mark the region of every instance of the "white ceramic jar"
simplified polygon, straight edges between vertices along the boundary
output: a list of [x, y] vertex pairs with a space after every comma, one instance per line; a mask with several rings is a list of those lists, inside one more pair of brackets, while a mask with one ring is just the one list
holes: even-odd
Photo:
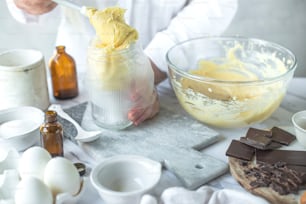
[[40, 51], [27, 49], [16, 49], [14, 50], [10, 50], [0, 53], [0, 110], [14, 107], [23, 106], [33, 106], [43, 110], [47, 109], [49, 105], [49, 98], [45, 66], [44, 56]]
[[149, 60], [145, 55], [140, 45], [137, 43], [132, 44], [127, 48], [120, 50], [107, 50], [103, 48], [97, 48], [95, 38], [91, 43], [88, 50], [88, 66], [86, 82], [89, 94], [92, 113], [92, 116], [96, 124], [103, 128], [120, 130], [129, 126], [133, 123], [128, 120], [128, 113], [131, 108], [142, 108], [152, 103], [152, 94], [154, 87], [154, 74]]

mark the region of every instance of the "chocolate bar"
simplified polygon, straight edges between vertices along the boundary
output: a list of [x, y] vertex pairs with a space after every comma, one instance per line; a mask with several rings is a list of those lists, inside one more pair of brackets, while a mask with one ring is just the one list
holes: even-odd
[[251, 137], [252, 135], [255, 136], [263, 136], [271, 138], [272, 136], [272, 132], [269, 130], [264, 130], [253, 128], [249, 128], [247, 134], [247, 138], [249, 134]]
[[229, 147], [226, 152], [226, 156], [230, 156], [236, 158], [245, 160], [249, 161], [252, 160], [253, 156], [255, 152], [255, 149], [252, 147], [244, 144], [236, 140], [232, 140], [232, 141]]
[[255, 141], [249, 140], [245, 137], [241, 137], [240, 140], [240, 142], [253, 147], [257, 149], [264, 150], [270, 150], [280, 148], [282, 145], [279, 143], [272, 141], [267, 145], [262, 145], [259, 143]]
[[266, 162], [272, 164], [276, 163], [277, 162], [284, 162], [288, 165], [305, 166], [306, 166], [306, 151], [302, 151], [282, 150], [271, 150], [263, 151], [259, 150], [257, 151], [256, 152], [256, 160], [262, 162]]
[[266, 146], [271, 143], [272, 132], [270, 131], [262, 130], [254, 128], [249, 128], [246, 135], [246, 139], [255, 143], [258, 145], [262, 146]]
[[274, 127], [271, 129], [272, 133], [272, 140], [276, 142], [280, 143], [284, 145], [288, 145], [293, 141], [297, 138], [296, 137], [290, 133], [284, 130], [277, 127]]

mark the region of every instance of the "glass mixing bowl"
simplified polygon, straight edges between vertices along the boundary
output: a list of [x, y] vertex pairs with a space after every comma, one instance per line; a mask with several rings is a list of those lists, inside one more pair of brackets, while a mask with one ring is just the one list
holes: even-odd
[[169, 77], [176, 95], [182, 107], [192, 116], [198, 120], [209, 125], [225, 128], [240, 127], [244, 127], [267, 119], [279, 106], [286, 92], [289, 82], [292, 78], [297, 65], [296, 57], [291, 51], [280, 45], [270, 42], [258, 39], [253, 39], [241, 37], [201, 37], [203, 38], [192, 39], [178, 44], [169, 49], [166, 56], [169, 69]]

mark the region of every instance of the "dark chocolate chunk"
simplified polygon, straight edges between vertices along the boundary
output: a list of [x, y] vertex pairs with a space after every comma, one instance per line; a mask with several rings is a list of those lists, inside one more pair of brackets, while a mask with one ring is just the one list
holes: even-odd
[[281, 195], [285, 195], [291, 193], [297, 193], [301, 186], [303, 186], [304, 180], [300, 177], [304, 175], [291, 169], [287, 167], [287, 165], [283, 162], [278, 162], [274, 164], [260, 162], [255, 166], [244, 170], [247, 177], [250, 177], [250, 185], [252, 188], [265, 187], [270, 187]]
[[230, 156], [236, 158], [245, 160], [249, 161], [252, 160], [253, 156], [255, 152], [255, 150], [254, 148], [244, 144], [236, 140], [232, 140], [232, 141], [226, 152], [226, 156]]
[[303, 173], [306, 175], [306, 166], [302, 166], [292, 165], [288, 165], [288, 168], [292, 169], [298, 172]]
[[291, 170], [289, 166], [288, 169], [288, 171], [291, 173], [287, 175], [288, 179], [288, 181], [292, 181], [289, 183], [292, 183], [294, 185], [297, 183], [302, 183], [304, 182], [301, 176], [302, 174], [292, 169]]
[[300, 179], [302, 184], [303, 184], [303, 186], [299, 188], [302, 189], [306, 189], [306, 166], [300, 166], [288, 165], [288, 168], [296, 172], [298, 172], [298, 176], [297, 174], [298, 179]]
[[249, 128], [246, 135], [246, 139], [253, 143], [257, 143], [256, 144], [263, 147], [266, 146], [271, 143], [272, 132], [270, 131], [262, 130], [254, 128]]
[[286, 166], [286, 163], [281, 161], [276, 162], [274, 165], [276, 168], [281, 168]]
[[272, 182], [270, 186], [271, 186], [273, 190], [277, 192], [281, 195], [285, 195], [291, 193], [289, 192], [288, 191], [284, 185], [281, 184], [283, 183]]
[[269, 130], [265, 130], [254, 128], [249, 128], [247, 132], [246, 137], [248, 137], [248, 135], [261, 136], [270, 137], [271, 139], [272, 135], [272, 132]]
[[284, 162], [288, 165], [306, 166], [306, 151], [302, 151], [282, 150], [271, 150], [263, 151], [260, 150], [256, 151], [256, 160], [262, 162], [266, 162], [272, 164], [276, 163], [277, 162]]
[[240, 159], [239, 164], [242, 166], [248, 166], [249, 163], [247, 161], [241, 160]]
[[272, 141], [265, 149], [266, 150], [278, 149], [279, 148], [282, 146], [280, 143]]
[[264, 187], [269, 187], [269, 186], [271, 182], [265, 179], [260, 179], [250, 182], [250, 184], [253, 188]]
[[264, 150], [269, 150], [276, 149], [282, 146], [280, 143], [274, 142], [273, 141], [271, 142], [267, 145], [261, 145], [261, 144], [254, 141], [249, 140], [245, 137], [241, 137], [240, 140], [240, 142], [253, 147], [257, 149]]
[[282, 129], [277, 127], [274, 127], [271, 129], [272, 133], [272, 140], [279, 143], [286, 145], [288, 145], [297, 138], [292, 134]]
[[261, 144], [256, 141], [252, 140], [249, 140], [245, 137], [241, 137], [240, 140], [241, 143], [251, 146], [257, 149], [261, 149], [264, 150], [266, 146]]

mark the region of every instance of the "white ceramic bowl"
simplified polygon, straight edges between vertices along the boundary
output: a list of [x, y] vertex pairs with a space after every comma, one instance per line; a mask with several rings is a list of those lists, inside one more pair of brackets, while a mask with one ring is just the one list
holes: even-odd
[[158, 182], [160, 178], [161, 174], [161, 164], [157, 162], [144, 157], [132, 155], [118, 155], [105, 160], [98, 164], [93, 170], [90, 177], [91, 181], [93, 185], [99, 193], [102, 199], [108, 204], [138, 204], [142, 196], [154, 187]]
[[295, 113], [292, 117], [292, 123], [293, 123], [296, 135], [296, 137], [299, 143], [305, 147], [306, 147], [306, 110]]
[[21, 151], [39, 142], [40, 137], [39, 134], [39, 126], [43, 123], [44, 119], [44, 113], [39, 109], [34, 107], [28, 106], [23, 106], [21, 107], [11, 108], [0, 111], [0, 144], [7, 148], [14, 148], [18, 151]]

